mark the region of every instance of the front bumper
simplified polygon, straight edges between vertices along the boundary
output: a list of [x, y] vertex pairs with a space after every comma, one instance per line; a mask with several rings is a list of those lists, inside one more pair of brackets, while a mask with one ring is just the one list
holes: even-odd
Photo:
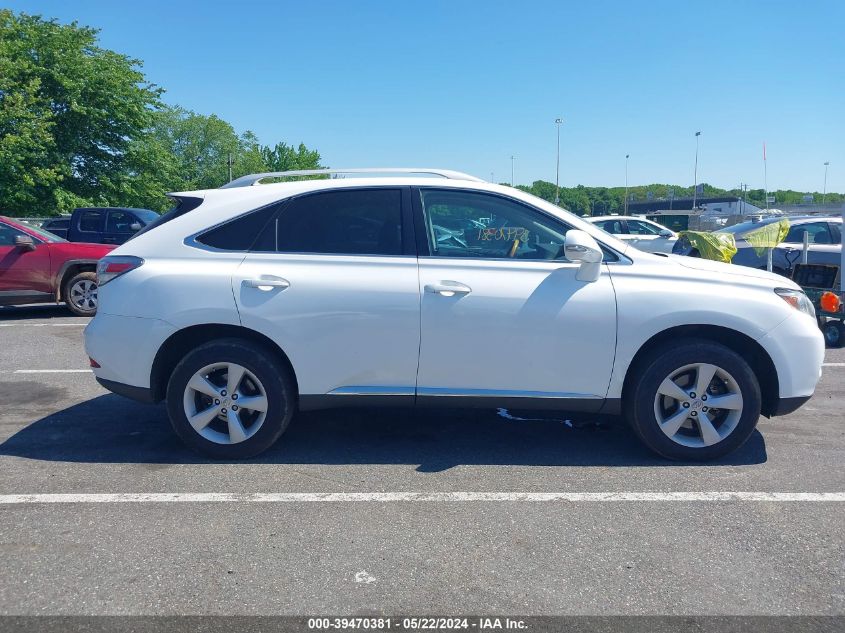
[[821, 376], [825, 351], [824, 338], [814, 319], [796, 312], [758, 341], [771, 358], [778, 376], [778, 394], [780, 402], [777, 407], [775, 415], [782, 415], [795, 410], [811, 397]]

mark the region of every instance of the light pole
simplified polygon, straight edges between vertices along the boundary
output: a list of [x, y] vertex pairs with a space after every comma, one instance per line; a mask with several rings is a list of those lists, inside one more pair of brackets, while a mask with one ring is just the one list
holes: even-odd
[[697, 167], [699, 147], [699, 137], [701, 133], [700, 131], [695, 132], [696, 144], [695, 162], [694, 171], [694, 181], [693, 202], [692, 207], [693, 211], [696, 207], [697, 191]]
[[511, 158], [511, 186], [514, 187], [514, 166], [515, 156], [512, 155], [510, 158]]
[[559, 194], [559, 175], [560, 153], [560, 127], [563, 122], [563, 118], [556, 118], [555, 122], [557, 129], [557, 149], [556, 172], [556, 187], [555, 204], [559, 205], [560, 201]]
[[491, 178], [490, 180], [491, 184], [495, 184], [494, 172], [491, 171]]
[[628, 202], [629, 198], [628, 189], [628, 170], [629, 154], [626, 154], [625, 159], [625, 196], [623, 208], [624, 208], [624, 215], [628, 216]]
[[825, 169], [824, 180], [822, 205], [824, 205], [826, 200], [826, 183], [829, 164], [829, 160], [824, 163]]

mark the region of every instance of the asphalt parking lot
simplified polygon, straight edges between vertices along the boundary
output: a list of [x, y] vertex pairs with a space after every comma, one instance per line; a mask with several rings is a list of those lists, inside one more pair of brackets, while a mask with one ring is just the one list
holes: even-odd
[[[90, 375], [80, 335], [87, 320], [71, 317], [60, 307], [0, 309], [0, 555], [4, 570], [0, 591], [1, 614], [397, 614], [518, 613], [522, 614], [843, 615], [845, 605], [845, 350], [827, 350], [823, 379], [813, 400], [791, 416], [765, 421], [742, 449], [721, 462], [705, 465], [667, 463], [649, 454], [623, 426], [596, 425], [590, 419], [507, 419], [494, 412], [332, 411], [301, 415], [276, 447], [258, 458], [242, 463], [213, 463], [188, 452], [171, 432], [163, 407], [138, 404], [105, 392]], [[724, 493], [806, 493], [803, 497], [744, 495], [719, 500]], [[61, 503], [26, 495], [66, 494]], [[327, 498], [318, 493], [355, 493], [359, 496]], [[276, 494], [263, 501], [252, 493]], [[169, 500], [161, 493], [186, 493]], [[657, 493], [652, 501], [636, 493]]]

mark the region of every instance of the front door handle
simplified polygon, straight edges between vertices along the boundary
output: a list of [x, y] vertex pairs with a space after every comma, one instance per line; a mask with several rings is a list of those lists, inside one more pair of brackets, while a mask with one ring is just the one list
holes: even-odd
[[426, 284], [424, 288], [426, 292], [431, 293], [438, 294], [442, 296], [451, 297], [457, 295], [465, 295], [471, 293], [472, 289], [468, 286], [459, 282], [448, 280], [444, 280], [436, 283]]
[[249, 287], [256, 288], [263, 291], [269, 291], [277, 288], [282, 290], [286, 289], [290, 286], [290, 282], [284, 278], [272, 276], [263, 276], [256, 279], [247, 279], [243, 280], [243, 285]]

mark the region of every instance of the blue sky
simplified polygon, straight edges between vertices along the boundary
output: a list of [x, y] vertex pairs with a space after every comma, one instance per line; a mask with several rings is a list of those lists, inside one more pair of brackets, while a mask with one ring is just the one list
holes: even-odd
[[694, 131], [702, 130], [698, 179], [723, 187], [763, 187], [762, 142], [767, 142], [769, 188], [822, 191], [825, 161], [830, 161], [827, 190], [845, 192], [845, 1], [675, 1], [441, 2], [339, 2], [93, 1], [6, 1], [10, 8], [101, 28], [101, 45], [142, 59], [149, 80], [167, 89], [165, 100], [205, 114], [216, 113], [240, 130], [252, 129], [263, 143], [300, 142], [320, 150], [326, 164], [334, 166], [441, 166], [509, 182], [511, 155], [515, 155], [516, 183], [555, 179], [555, 117], [565, 118], [561, 133], [561, 184], [624, 185], [625, 153], [630, 153], [629, 183], [693, 184]]

